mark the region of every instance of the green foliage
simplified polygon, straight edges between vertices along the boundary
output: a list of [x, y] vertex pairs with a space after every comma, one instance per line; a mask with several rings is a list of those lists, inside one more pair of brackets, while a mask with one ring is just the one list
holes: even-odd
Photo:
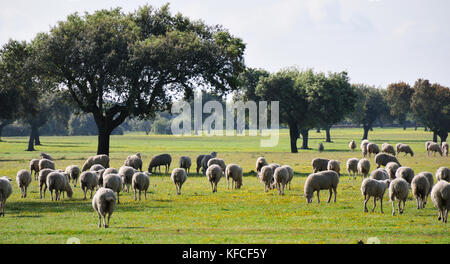
[[407, 115], [411, 110], [411, 98], [414, 92], [414, 90], [408, 84], [403, 82], [393, 83], [388, 86], [386, 90], [385, 99], [389, 106], [391, 116], [393, 117], [402, 125], [405, 123]]
[[164, 135], [168, 135], [172, 134], [171, 127], [171, 123], [168, 119], [164, 117], [158, 116], [153, 123], [151, 128], [151, 132], [154, 134]]

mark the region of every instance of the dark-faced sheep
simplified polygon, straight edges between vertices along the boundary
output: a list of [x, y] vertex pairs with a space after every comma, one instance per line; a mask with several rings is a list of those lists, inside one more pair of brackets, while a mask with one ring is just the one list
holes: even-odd
[[40, 155], [41, 159], [47, 159], [53, 161], [53, 157], [50, 155], [44, 152], [43, 151]]
[[[199, 172], [202, 167], [202, 161], [204, 157], [208, 155], [208, 154], [206, 155], [199, 155], [196, 160], [197, 168], [196, 167], [197, 175], [199, 175]], [[216, 157], [217, 156], [217, 152], [211, 152], [213, 153], [209, 154], [211, 157], [212, 158]], [[205, 173], [202, 170], [203, 174]], [[206, 163], [207, 165], [207, 160]]]
[[185, 169], [187, 175], [189, 175], [189, 173], [191, 165], [191, 161], [190, 157], [186, 156], [181, 156], [179, 162], [179, 167], [183, 169]]
[[149, 165], [148, 170], [149, 173], [152, 173], [154, 168], [155, 174], [156, 172], [156, 168], [158, 167], [160, 174], [161, 172], [160, 167], [163, 166], [165, 167], [165, 173], [168, 174], [172, 160], [172, 157], [168, 154], [162, 154], [154, 157], [152, 159]]

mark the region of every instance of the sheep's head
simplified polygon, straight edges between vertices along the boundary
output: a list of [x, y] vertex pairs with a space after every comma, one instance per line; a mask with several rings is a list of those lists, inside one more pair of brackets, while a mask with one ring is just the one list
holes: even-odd
[[305, 197], [307, 201], [307, 203], [312, 203], [313, 193], [310, 193], [308, 192], [304, 194]]
[[218, 156], [217, 155], [217, 152], [212, 152], [210, 155], [214, 157]]

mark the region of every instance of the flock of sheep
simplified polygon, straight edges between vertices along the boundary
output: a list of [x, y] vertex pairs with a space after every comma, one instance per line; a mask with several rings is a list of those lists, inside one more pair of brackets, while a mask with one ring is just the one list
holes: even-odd
[[[134, 190], [135, 200], [140, 199], [143, 191], [145, 199], [150, 183], [150, 174], [163, 166], [168, 174], [173, 158], [168, 154], [164, 154], [153, 157], [146, 172], [141, 171], [143, 163], [140, 153], [128, 156], [123, 165], [118, 170], [109, 166], [109, 155], [98, 155], [90, 157], [86, 160], [81, 169], [75, 165], [68, 166], [65, 170], [57, 170], [51, 156], [45, 153], [41, 153], [41, 158], [30, 160], [30, 170], [21, 170], [17, 173], [16, 181], [21, 193], [21, 198], [26, 198], [28, 187], [32, 181], [32, 175], [39, 184], [40, 197], [45, 199], [46, 189], [50, 192], [52, 200], [58, 201], [65, 193], [70, 199], [73, 194], [71, 183], [75, 188], [79, 181], [85, 200], [88, 190], [92, 201], [92, 207], [99, 215], [99, 227], [107, 228], [116, 203], [120, 205], [120, 191], [130, 192], [130, 187]], [[372, 196], [374, 203], [372, 213], [375, 209], [377, 200], [380, 201], [381, 212], [383, 213], [382, 203], [385, 192], [389, 189], [389, 197], [392, 204], [392, 215], [396, 211], [394, 203], [397, 199], [399, 214], [403, 213], [410, 188], [416, 200], [418, 209], [424, 208], [429, 194], [439, 213], [438, 219], [446, 223], [450, 204], [450, 170], [447, 166], [439, 168], [436, 173], [437, 184], [435, 184], [432, 173], [426, 172], [415, 174], [412, 168], [401, 166], [395, 155], [402, 153], [414, 155], [412, 150], [407, 144], [397, 144], [396, 148], [386, 143], [381, 146], [381, 151], [377, 144], [364, 140], [361, 144], [361, 148], [364, 158], [360, 159], [354, 158], [349, 159], [346, 164], [349, 176], [355, 178], [358, 173], [364, 178], [361, 187], [361, 192], [364, 199], [364, 212], [368, 211], [367, 204]], [[308, 203], [312, 203], [314, 191], [320, 204], [319, 191], [324, 190], [329, 190], [328, 204], [334, 195], [335, 203], [340, 175], [340, 161], [316, 158], [312, 162], [313, 173], [307, 177], [304, 187], [304, 195]], [[222, 177], [226, 177], [228, 189], [231, 178], [231, 189], [241, 189], [244, 169], [236, 164], [226, 165], [223, 159], [217, 158], [217, 152], [198, 156], [196, 162], [198, 174], [202, 172], [210, 182], [212, 193], [217, 192], [217, 185]], [[278, 189], [279, 195], [284, 195], [284, 189], [289, 186], [294, 176], [294, 171], [289, 165], [269, 164], [264, 157], [259, 157], [256, 162], [256, 172], [260, 182], [265, 184], [265, 193], [272, 189]], [[186, 156], [181, 156], [179, 162], [179, 168], [172, 169], [171, 178], [176, 187], [176, 192], [180, 196], [182, 186], [186, 180], [192, 165], [191, 159]], [[11, 178], [5, 176], [0, 178], [0, 216], [5, 216], [5, 205], [7, 198], [12, 194]], [[426, 142], [426, 148], [428, 156], [432, 152], [448, 156], [448, 145], [445, 141], [441, 146], [433, 142]], [[370, 162], [366, 157], [373, 154], [377, 169], [370, 171]], [[356, 142], [352, 140], [349, 144], [350, 151], [356, 150]], [[324, 147], [320, 143], [319, 152], [323, 151]]]

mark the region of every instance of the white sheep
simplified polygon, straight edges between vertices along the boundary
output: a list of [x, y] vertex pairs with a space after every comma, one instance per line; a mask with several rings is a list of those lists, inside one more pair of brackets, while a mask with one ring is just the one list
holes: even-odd
[[144, 192], [144, 197], [146, 200], [146, 194], [148, 190], [150, 183], [150, 173], [146, 172], [137, 172], [133, 174], [132, 179], [132, 187], [134, 191], [135, 200], [137, 200], [136, 194], [138, 190], [139, 192], [139, 201], [141, 201], [141, 192]]
[[74, 186], [75, 187], [81, 172], [79, 167], [75, 165], [71, 165], [67, 167], [65, 171], [69, 176], [70, 180], [71, 179]]
[[27, 194], [27, 189], [29, 185], [32, 181], [32, 177], [30, 172], [26, 170], [21, 170], [17, 173], [16, 178], [16, 180], [17, 184], [20, 189], [21, 193], [21, 198], [26, 198]]
[[422, 174], [418, 174], [412, 179], [411, 184], [412, 193], [417, 202], [417, 209], [421, 209], [425, 208], [426, 202], [431, 189], [429, 181], [426, 176]]
[[181, 190], [182, 186], [187, 179], [187, 174], [185, 170], [181, 168], [177, 168], [179, 169], [175, 169], [172, 171], [171, 178], [174, 183], [176, 187], [177, 195], [181, 195]]
[[89, 170], [93, 165], [98, 164], [102, 165], [105, 168], [109, 168], [109, 165], [110, 159], [108, 155], [101, 154], [103, 155], [97, 155], [89, 157], [85, 162], [82, 167], [82, 170], [83, 172]]
[[352, 139], [349, 143], [349, 145], [348, 145], [351, 151], [351, 152], [355, 152], [354, 151], [356, 148], [356, 142], [353, 140]]
[[243, 168], [236, 164], [230, 164], [226, 167], [225, 174], [227, 181], [227, 189], [229, 189], [229, 182], [230, 178], [232, 180], [231, 185], [231, 189], [232, 187], [232, 190], [234, 185], [234, 189], [240, 189], [242, 185], [243, 175]]
[[13, 191], [12, 186], [10, 182], [11, 180], [9, 177], [3, 176], [4, 177], [0, 177], [0, 218], [1, 216], [5, 217], [5, 207], [6, 201], [12, 193]]
[[38, 174], [40, 170], [39, 169], [39, 159], [32, 159], [30, 162], [30, 173], [32, 173], [34, 172], [35, 181], [36, 180], [38, 179]]
[[96, 172], [90, 171], [86, 171], [82, 173], [81, 174], [79, 178], [81, 188], [84, 193], [84, 200], [86, 200], [86, 194], [89, 189], [91, 192], [90, 199], [92, 199], [93, 192], [96, 187], [97, 187], [98, 183], [98, 173]]
[[389, 179], [389, 175], [387, 171], [384, 169], [378, 168], [380, 169], [373, 170], [371, 173], [369, 178], [377, 180], [381, 180], [381, 181]]
[[436, 172], [436, 177], [437, 181], [443, 180], [449, 182], [450, 182], [450, 169], [447, 167], [440, 167]]
[[126, 191], [128, 194], [130, 185], [132, 185], [132, 181], [133, 175], [138, 171], [134, 168], [129, 166], [122, 166], [121, 168], [120, 166], [118, 173], [114, 173], [113, 171], [113, 174], [118, 174], [122, 179], [123, 187], [123, 191], [125, 188], [126, 185]]
[[258, 174], [261, 171], [262, 167], [268, 165], [267, 160], [263, 157], [259, 157], [256, 162], [256, 166], [255, 169]]
[[47, 154], [44, 152], [43, 151], [40, 155], [41, 158], [43, 159], [47, 159], [53, 161], [53, 157], [51, 155]]
[[358, 164], [359, 160], [356, 158], [349, 158], [346, 163], [347, 171], [350, 178], [353, 174], [353, 176], [355, 179], [358, 172]]
[[367, 147], [367, 152], [369, 156], [370, 158], [371, 156], [371, 154], [377, 155], [376, 154], [380, 153], [380, 149], [378, 145], [374, 143], [369, 143], [368, 145], [367, 143], [366, 149]]
[[306, 199], [308, 203], [312, 203], [313, 193], [317, 191], [318, 204], [320, 201], [319, 194], [320, 190], [330, 190], [330, 195], [328, 201], [329, 204], [334, 190], [334, 202], [336, 202], [337, 190], [338, 185], [339, 181], [339, 175], [334, 171], [323, 171], [316, 173], [310, 174], [307, 178], [304, 187], [304, 194]]
[[[115, 192], [110, 189], [106, 188], [100, 188], [95, 194], [93, 199], [92, 200], [92, 204], [93, 208], [98, 214], [99, 218], [99, 222], [98, 227], [101, 228], [102, 226], [102, 217], [103, 219], [103, 224], [105, 228], [108, 228], [111, 215], [113, 214], [116, 201], [116, 198], [114, 193]], [[108, 215], [107, 220], [107, 222], [105, 221], [106, 215]]]
[[430, 156], [430, 152], [434, 152], [434, 156], [436, 156], [436, 153], [439, 153], [442, 157], [443, 155], [442, 150], [439, 145], [440, 144], [434, 143], [436, 142], [432, 142], [428, 144], [427, 149], [427, 154], [428, 158]]
[[361, 148], [362, 153], [365, 158], [367, 154], [367, 145], [370, 143], [369, 140], [366, 139], [362, 141], [360, 146]]
[[122, 178], [117, 174], [105, 174], [103, 177], [103, 186], [104, 188], [108, 188], [112, 190], [117, 193], [117, 203], [120, 204], [120, 192], [122, 189]]
[[123, 165], [124, 166], [128, 166], [133, 168], [142, 172], [143, 161], [142, 160], [141, 155], [140, 153], [136, 153], [135, 155], [128, 156]]
[[89, 170], [90, 171], [96, 171], [105, 170], [105, 167], [100, 164], [95, 164], [91, 166]]
[[283, 165], [282, 167], [286, 168], [288, 172], [289, 175], [287, 176], [289, 176], [287, 180], [287, 184], [289, 185], [289, 190], [291, 190], [291, 182], [294, 176], [294, 172], [292, 168], [293, 167], [291, 167], [288, 165]]
[[441, 147], [442, 151], [444, 156], [448, 157], [449, 150], [449, 146], [447, 142], [442, 142]]
[[401, 152], [405, 153], [405, 156], [407, 156], [407, 154], [410, 154], [412, 158], [414, 155], [414, 153], [409, 145], [405, 144], [398, 143], [400, 144], [396, 144], [397, 154], [398, 155], [400, 155]]
[[389, 188], [390, 182], [388, 179], [382, 180], [378, 180], [370, 178], [366, 178], [368, 179], [364, 179], [361, 185], [361, 193], [364, 197], [364, 212], [368, 212], [367, 205], [368, 200], [369, 201], [370, 197], [373, 197], [374, 202], [374, 206], [372, 210], [373, 213], [376, 207], [376, 203], [377, 199], [380, 200], [381, 213], [385, 213], [383, 211], [383, 198], [386, 191]]
[[287, 183], [288, 177], [289, 179], [289, 174], [288, 170], [284, 167], [279, 167], [275, 169], [274, 176], [274, 181], [273, 186], [277, 188], [279, 192], [279, 195], [284, 195], [284, 190]]
[[340, 175], [340, 162], [336, 160], [331, 160], [328, 162], [327, 169], [328, 170], [332, 170], [338, 173], [339, 177]]
[[[398, 209], [400, 214], [404, 213], [405, 208], [405, 204], [409, 194], [409, 185], [407, 181], [406, 181], [402, 178], [396, 178], [390, 183], [389, 190], [389, 196], [390, 200], [392, 203], [392, 215], [395, 215], [395, 208], [394, 204], [395, 200], [398, 200]], [[402, 201], [403, 203], [403, 209], [401, 206]]]
[[396, 178], [402, 178], [408, 182], [408, 184], [411, 184], [412, 179], [413, 179], [415, 174], [414, 173], [413, 169], [408, 167], [401, 167], [397, 169], [396, 174], [395, 173]]
[[39, 170], [42, 170], [47, 168], [55, 170], [55, 163], [52, 161], [48, 159], [41, 159], [39, 162]]
[[222, 176], [223, 172], [220, 166], [215, 164], [209, 166], [206, 171], [206, 176], [211, 184], [212, 192], [217, 192], [217, 186]]
[[386, 164], [385, 168], [389, 175], [389, 178], [392, 180], [396, 178], [395, 174], [399, 167], [400, 167], [398, 163], [394, 162], [390, 162]]
[[383, 143], [381, 147], [381, 151], [385, 153], [391, 154], [391, 155], [395, 156], [396, 154], [395, 150], [393, 146], [387, 143]]
[[208, 167], [214, 164], [217, 165], [219, 165], [221, 168], [223, 173], [225, 173], [226, 165], [223, 159], [217, 158], [212, 158], [208, 161], [207, 165]]
[[265, 185], [265, 192], [267, 192], [269, 190], [271, 182], [272, 182], [273, 176], [274, 171], [271, 166], [270, 166], [267, 165], [262, 167], [260, 172], [259, 173], [259, 178], [261, 183], [262, 181]]
[[71, 198], [73, 194], [73, 192], [67, 179], [67, 177], [63, 172], [57, 171], [53, 171], [47, 175], [46, 184], [51, 194], [52, 201], [54, 200], [53, 197], [53, 191], [55, 191], [55, 201], [61, 200], [60, 199], [61, 193], [66, 192], [68, 197]]
[[[39, 181], [40, 193], [40, 199], [46, 198], [45, 197], [45, 193], [48, 187], [46, 182], [48, 174], [49, 174], [52, 172], [54, 172], [54, 170], [50, 169], [44, 169], [39, 172], [38, 181]], [[42, 190], [43, 188], [44, 186], [44, 190]]]
[[357, 165], [358, 173], [362, 175], [363, 178], [367, 177], [370, 171], [370, 163], [368, 159], [364, 158], [360, 160], [359, 161]]
[[441, 220], [445, 223], [447, 223], [448, 212], [450, 209], [450, 183], [445, 181], [439, 181], [433, 188], [431, 192], [431, 199], [434, 205], [438, 210], [438, 218], [439, 222]]

